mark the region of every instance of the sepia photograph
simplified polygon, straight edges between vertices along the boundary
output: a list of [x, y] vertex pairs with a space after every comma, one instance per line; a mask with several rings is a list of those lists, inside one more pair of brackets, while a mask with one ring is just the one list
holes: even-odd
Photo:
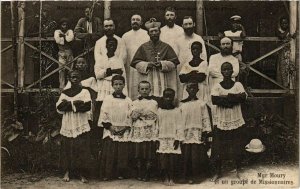
[[299, 188], [299, 1], [259, 1], [159, 0], [100, 0], [78, 1], [72, 0], [32, 1], [1, 1], [1, 150], [1, 167], [0, 188], [7, 189], [105, 188], [109, 189], [170, 188]]

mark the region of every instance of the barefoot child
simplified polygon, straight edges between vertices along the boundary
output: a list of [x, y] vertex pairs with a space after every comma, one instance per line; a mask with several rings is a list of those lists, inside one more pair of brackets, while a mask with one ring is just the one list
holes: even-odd
[[99, 121], [103, 124], [104, 129], [103, 138], [103, 152], [101, 162], [101, 169], [103, 180], [109, 180], [117, 176], [119, 180], [124, 178], [128, 164], [128, 153], [130, 137], [131, 120], [130, 115], [131, 110], [132, 102], [130, 98], [125, 96], [122, 92], [125, 85], [125, 78], [120, 75], [116, 75], [112, 77], [112, 86], [114, 91], [111, 95], [107, 95], [104, 99], [103, 104], [101, 110]]
[[82, 182], [86, 184], [87, 180], [85, 177], [87, 170], [87, 164], [90, 157], [89, 144], [89, 135], [90, 127], [88, 122], [89, 116], [89, 112], [91, 108], [91, 97], [89, 91], [85, 89], [80, 85], [81, 77], [79, 71], [71, 71], [70, 74], [69, 79], [71, 83], [71, 87], [63, 91], [59, 98], [58, 102], [56, 103], [57, 111], [63, 115], [62, 122], [62, 126], [60, 132], [63, 138], [62, 145], [62, 166], [65, 172], [63, 180], [67, 182], [70, 180], [70, 172], [78, 171]]
[[175, 90], [168, 88], [164, 90], [162, 99], [159, 103], [157, 128], [158, 130], [158, 135], [159, 147], [157, 151], [159, 155], [160, 163], [164, 179], [164, 184], [169, 186], [174, 185], [175, 168], [175, 164], [176, 160], [181, 153], [180, 143], [183, 139], [183, 133], [181, 121], [182, 122], [180, 109], [175, 107], [174, 104]]
[[204, 101], [208, 101], [209, 95], [209, 91], [207, 79], [206, 80], [208, 73], [208, 65], [207, 61], [203, 60], [199, 57], [202, 52], [202, 44], [198, 41], [196, 41], [192, 43], [191, 48], [191, 52], [193, 56], [192, 61], [188, 62], [183, 65], [181, 70], [179, 76], [181, 83], [184, 83], [183, 87], [183, 91], [179, 91], [182, 93], [182, 99], [188, 98], [188, 94], [186, 90], [186, 86], [188, 81], [193, 80], [197, 82], [198, 84], [199, 92], [198, 90], [197, 96], [200, 100]]
[[131, 116], [133, 122], [132, 124], [132, 128], [131, 132], [132, 142], [134, 142], [134, 148], [135, 154], [134, 154], [137, 165], [137, 179], [139, 180], [143, 179], [144, 181], [148, 181], [150, 174], [150, 170], [156, 158], [156, 126], [158, 106], [157, 102], [154, 96], [149, 96], [151, 89], [151, 84], [147, 81], [141, 81], [138, 86], [138, 91], [140, 95], [137, 100], [133, 101], [133, 104]]
[[184, 138], [182, 146], [182, 151], [184, 166], [183, 170], [184, 180], [188, 179], [188, 184], [193, 184], [197, 176], [206, 174], [208, 170], [208, 161], [207, 150], [205, 144], [208, 131], [211, 132], [210, 120], [207, 107], [205, 102], [197, 98], [197, 93], [199, 89], [197, 82], [190, 82], [186, 84], [186, 89], [188, 93], [188, 97], [181, 101], [180, 108], [182, 114], [184, 133]]
[[221, 82], [216, 84], [213, 88], [211, 93], [212, 97], [212, 103], [216, 105], [216, 109], [214, 117], [214, 123], [216, 127], [213, 134], [212, 149], [212, 158], [215, 164], [217, 171], [215, 175], [212, 179], [212, 181], [215, 181], [221, 177], [221, 172], [222, 160], [230, 159], [235, 161], [236, 169], [236, 174], [237, 178], [240, 178], [239, 171], [240, 171], [241, 157], [243, 146], [242, 126], [245, 124], [242, 114], [241, 109], [241, 103], [245, 101], [247, 96], [243, 87], [240, 82], [234, 82], [231, 78], [233, 71], [233, 67], [230, 63], [226, 62], [221, 65], [221, 72], [224, 78]]

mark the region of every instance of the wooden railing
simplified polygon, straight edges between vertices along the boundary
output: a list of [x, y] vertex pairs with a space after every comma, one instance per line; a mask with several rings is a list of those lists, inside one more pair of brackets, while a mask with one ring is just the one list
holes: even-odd
[[[84, 55], [93, 50], [94, 46], [87, 51], [82, 53], [67, 64], [63, 65], [58, 61], [52, 57], [31, 44], [28, 42], [41, 41], [54, 41], [53, 37], [44, 38], [32, 37], [24, 37], [24, 44], [35, 51], [39, 52], [45, 57], [62, 66], [43, 76], [39, 80], [35, 81], [31, 84], [17, 91], [22, 92], [24, 91], [29, 92], [36, 92], [42, 89], [33, 89], [32, 87], [43, 80], [49, 77], [60, 70], [65, 69], [71, 70], [70, 69], [69, 65], [76, 61], [79, 57]], [[283, 48], [290, 43], [286, 42], [267, 53], [261, 56], [250, 62], [242, 62], [240, 63], [247, 67], [253, 72], [267, 80], [280, 87], [280, 89], [250, 89], [249, 93], [250, 92], [255, 93], [272, 93], [276, 94], [281, 93], [286, 93], [288, 92], [293, 93], [293, 90], [287, 88], [283, 86], [279, 83], [251, 66], [262, 60], [283, 49]], [[268, 42], [275, 42], [282, 41], [275, 37], [247, 37], [242, 40], [245, 41]], [[219, 51], [219, 48], [209, 42], [210, 41], [216, 41], [220, 39], [218, 36], [203, 36], [203, 38], [206, 42], [209, 48], [213, 48], [214, 50]], [[2, 92], [13, 92], [15, 87], [11, 84], [3, 80], [1, 80], [2, 83], [10, 87], [10, 89], [1, 89]], [[10, 45], [1, 50], [1, 54], [13, 47]], [[2, 38], [1, 41], [4, 42], [10, 42], [13, 40], [10, 38]], [[59, 91], [59, 89], [52, 89], [52, 91]], [[231, 38], [234, 40], [239, 38]], [[80, 39], [75, 39], [78, 40]]]

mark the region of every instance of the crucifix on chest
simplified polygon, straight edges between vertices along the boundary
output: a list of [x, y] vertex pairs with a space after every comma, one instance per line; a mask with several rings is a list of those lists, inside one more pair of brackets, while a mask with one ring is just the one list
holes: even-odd
[[159, 62], [161, 57], [160, 56], [160, 52], [157, 52], [157, 55], [153, 58], [155, 58], [156, 62]]

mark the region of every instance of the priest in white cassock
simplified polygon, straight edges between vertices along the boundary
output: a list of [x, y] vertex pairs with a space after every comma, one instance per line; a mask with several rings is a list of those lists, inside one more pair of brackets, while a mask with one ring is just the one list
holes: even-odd
[[178, 89], [178, 100], [182, 100], [183, 89], [183, 85], [180, 81], [178, 75], [180, 72], [183, 64], [192, 60], [193, 56], [191, 52], [191, 46], [193, 42], [198, 41], [202, 44], [202, 53], [200, 54], [200, 58], [205, 61], [207, 61], [207, 53], [204, 40], [201, 36], [194, 33], [195, 23], [192, 17], [190, 16], [186, 16], [183, 18], [183, 22], [182, 26], [184, 31], [184, 35], [183, 35], [179, 38], [176, 41], [176, 48], [178, 52], [178, 56], [180, 64], [177, 68], [177, 79], [178, 85], [177, 83]]
[[161, 23], [157, 22], [155, 18], [150, 18], [150, 20], [144, 24], [147, 29], [151, 40], [145, 43], [140, 46], [132, 60], [131, 65], [133, 67], [138, 71], [139, 77], [138, 82], [144, 80], [151, 82], [152, 92], [154, 96], [162, 96], [163, 90], [167, 88], [171, 88], [176, 91], [177, 87], [176, 76], [176, 67], [179, 63], [178, 58], [171, 46], [165, 43], [160, 40], [160, 27]]
[[240, 67], [239, 66], [239, 62], [237, 58], [232, 55], [232, 41], [231, 39], [227, 37], [223, 37], [220, 41], [220, 53], [215, 54], [210, 56], [208, 69], [209, 73], [209, 81], [210, 91], [216, 83], [220, 83], [223, 79], [223, 75], [221, 73], [221, 66], [224, 62], [228, 62], [232, 64], [233, 68], [232, 80], [235, 81], [236, 77], [238, 76]]
[[125, 33], [122, 37], [125, 43], [127, 54], [127, 60], [125, 64], [126, 74], [127, 78], [127, 82], [129, 97], [133, 100], [137, 99], [138, 93], [138, 73], [136, 69], [130, 66], [131, 61], [137, 50], [140, 46], [148, 41], [149, 41], [149, 36], [146, 30], [145, 30], [141, 28], [142, 24], [143, 24], [141, 15], [137, 14], [134, 14], [131, 18], [131, 24], [132, 30], [129, 31]]
[[100, 63], [103, 58], [107, 58], [107, 53], [106, 42], [107, 38], [109, 38], [113, 37], [117, 39], [118, 43], [118, 44], [117, 48], [115, 52], [115, 56], [116, 56], [123, 60], [123, 62], [126, 62], [126, 57], [127, 57], [125, 45], [124, 41], [121, 38], [114, 34], [115, 32], [115, 25], [113, 19], [109, 18], [108, 18], [106, 19], [105, 19], [103, 24], [104, 28], [104, 33], [105, 35], [98, 40], [97, 41], [95, 45], [94, 52], [95, 64]]
[[170, 45], [174, 50], [177, 55], [178, 55], [178, 50], [176, 44], [176, 40], [178, 40], [178, 38], [184, 35], [184, 29], [176, 24], [175, 25], [176, 15], [176, 10], [172, 7], [167, 7], [165, 11], [165, 20], [166, 24], [165, 26], [161, 28], [161, 31], [160, 40]]

